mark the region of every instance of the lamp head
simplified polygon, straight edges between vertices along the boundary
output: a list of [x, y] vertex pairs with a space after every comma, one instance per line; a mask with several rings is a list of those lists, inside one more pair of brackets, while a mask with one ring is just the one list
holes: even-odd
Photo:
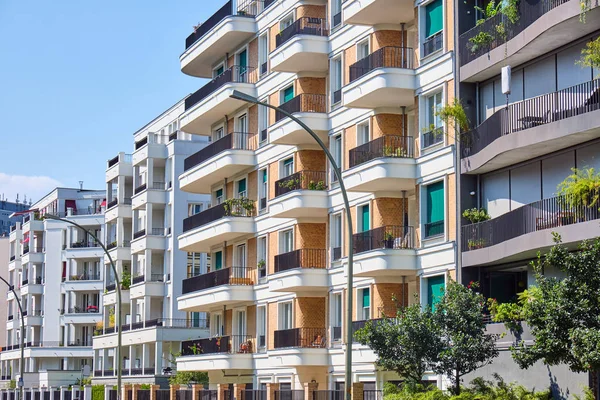
[[244, 93], [237, 90], [234, 90], [230, 96], [232, 98], [240, 100], [246, 102], [256, 104], [260, 102], [257, 98]]

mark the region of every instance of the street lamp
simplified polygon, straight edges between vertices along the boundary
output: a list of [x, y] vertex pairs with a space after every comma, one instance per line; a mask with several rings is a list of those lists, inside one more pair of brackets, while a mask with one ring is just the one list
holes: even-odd
[[20, 400], [24, 399], [23, 393], [24, 387], [24, 349], [25, 345], [24, 316], [22, 307], [21, 302], [14, 288], [14, 285], [9, 284], [4, 278], [0, 276], [0, 279], [8, 286], [10, 291], [13, 293], [19, 309], [21, 318], [21, 325], [20, 334], [21, 338], [20, 349], [20, 378], [18, 382]]
[[229, 97], [249, 103], [264, 106], [275, 110], [288, 117], [306, 130], [319, 145], [325, 153], [331, 164], [334, 172], [337, 178], [342, 195], [346, 212], [348, 239], [348, 260], [347, 283], [346, 326], [345, 395], [346, 400], [351, 400], [352, 374], [352, 317], [353, 291], [353, 243], [352, 220], [347, 193], [342, 176], [340, 168], [327, 147], [314, 131], [311, 130], [307, 125], [287, 111], [273, 105], [258, 100], [257, 98], [235, 90]]
[[116, 353], [117, 363], [117, 400], [120, 400], [121, 394], [122, 363], [121, 356], [122, 333], [121, 324], [121, 313], [122, 309], [121, 296], [121, 288], [117, 270], [114, 262], [103, 242], [92, 232], [80, 225], [70, 220], [49, 214], [43, 215], [48, 219], [60, 221], [76, 226], [84, 231], [93, 238], [102, 248], [108, 258], [115, 277], [115, 281], [117, 300], [117, 307], [115, 315], [117, 334], [117, 349]]

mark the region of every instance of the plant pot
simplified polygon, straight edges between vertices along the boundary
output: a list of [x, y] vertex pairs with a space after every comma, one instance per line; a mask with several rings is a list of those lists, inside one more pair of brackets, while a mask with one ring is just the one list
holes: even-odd
[[394, 245], [394, 239], [386, 239], [385, 241], [384, 239], [384, 244], [385, 248], [389, 249], [393, 249]]

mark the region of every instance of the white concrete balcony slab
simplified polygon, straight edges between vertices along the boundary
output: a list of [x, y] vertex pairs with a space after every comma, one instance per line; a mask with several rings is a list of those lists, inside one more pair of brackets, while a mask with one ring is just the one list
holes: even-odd
[[152, 228], [151, 231], [142, 230], [134, 233], [133, 239], [131, 242], [131, 253], [134, 254], [142, 252], [147, 249], [158, 250], [166, 250], [168, 246], [165, 235], [166, 231], [165, 228]]
[[230, 369], [243, 370], [252, 370], [254, 366], [253, 358], [253, 354], [256, 350], [256, 338], [246, 335], [229, 335], [226, 336], [182, 341], [181, 347], [182, 351], [182, 356], [177, 358], [178, 370], [203, 370], [226, 370]]
[[[117, 304], [117, 299], [116, 292], [113, 287], [112, 291], [107, 292], [103, 296], [103, 305], [106, 306], [113, 305]], [[121, 290], [121, 302], [124, 304], [130, 304], [130, 290]]]
[[407, 190], [414, 189], [417, 172], [417, 166], [416, 161], [413, 157], [414, 142], [412, 137], [406, 136], [383, 136], [349, 151], [349, 169], [341, 173], [348, 191], [367, 192], [385, 191], [391, 188], [395, 190]]
[[[33, 281], [27, 283], [29, 284], [22, 285], [20, 289], [20, 292], [22, 296], [27, 295], [42, 295], [44, 291], [44, 286], [41, 282], [41, 280], [37, 281]], [[39, 282], [41, 283], [36, 283]]]
[[38, 264], [44, 262], [44, 255], [42, 247], [29, 247], [22, 250], [28, 251], [21, 256], [21, 265], [25, 265], [29, 263], [34, 263]]
[[324, 217], [328, 214], [329, 201], [326, 184], [326, 172], [316, 171], [300, 171], [275, 182], [275, 197], [269, 201], [269, 212], [272, 217], [289, 218], [318, 217]]
[[348, 0], [342, 4], [343, 19], [345, 24], [362, 25], [395, 24], [404, 22], [408, 22], [414, 19], [414, 2], [407, 0]]
[[145, 161], [149, 158], [164, 158], [168, 157], [168, 152], [167, 147], [163, 144], [155, 143], [154, 135], [150, 135], [135, 143], [135, 150], [132, 156], [132, 165], [135, 166]]
[[246, 199], [246, 204], [249, 208], [244, 208], [238, 203], [231, 204], [231, 209], [226, 208], [226, 204], [220, 204], [183, 220], [183, 234], [178, 237], [179, 245], [180, 250], [191, 252], [209, 252], [211, 247], [219, 243], [234, 240], [238, 238], [256, 233], [256, 227], [254, 217], [253, 218], [255, 208], [253, 202]]
[[36, 219], [32, 217], [24, 217], [26, 218], [26, 222], [22, 225], [22, 232], [25, 233], [31, 231], [43, 231], [44, 229], [44, 221]]
[[328, 57], [329, 53], [329, 43], [327, 25], [326, 20], [317, 18], [299, 18], [289, 27], [280, 33], [276, 39], [278, 43], [276, 48], [270, 55], [270, 60], [271, 70], [278, 72], [286, 72], [295, 73], [309, 71], [324, 72], [328, 70], [329, 61]]
[[[108, 244], [107, 248], [110, 255], [114, 262], [115, 261], [120, 260], [129, 261], [131, 257], [131, 246], [129, 242], [125, 241], [126, 242], [119, 243], [113, 242]], [[105, 264], [111, 264], [107, 256], [104, 259]]]
[[133, 177], [132, 154], [119, 153], [117, 156], [107, 162], [106, 178], [106, 182], [111, 182], [119, 176]]
[[275, 292], [304, 292], [327, 291], [330, 286], [328, 274], [326, 269], [327, 261], [327, 251], [324, 249], [310, 249], [304, 248], [281, 254], [275, 256], [275, 273], [269, 276], [269, 290]]
[[[314, 94], [300, 94], [279, 107], [292, 114], [315, 132], [322, 140], [326, 142], [330, 126], [327, 112], [326, 95]], [[268, 128], [268, 133], [270, 142], [275, 144], [290, 145], [314, 145], [315, 141], [310, 134], [296, 122], [287, 117], [281, 113], [276, 112], [276, 123]]]
[[[225, 115], [229, 115], [247, 103], [230, 97], [234, 90], [256, 97], [257, 93], [255, 83], [258, 77], [256, 68], [243, 66], [233, 66], [222, 73], [222, 74], [210, 81], [197, 91], [185, 99], [185, 111], [180, 120], [181, 128], [185, 132], [207, 136], [211, 135], [211, 126]], [[222, 55], [222, 49], [218, 50]]]
[[[65, 250], [65, 254], [67, 258], [75, 258], [79, 259], [90, 258], [98, 258], [104, 256], [104, 252], [102, 248], [98, 245], [93, 243], [88, 244], [90, 245], [84, 245], [81, 247], [67, 247]], [[71, 246], [76, 245], [72, 243]]]
[[132, 209], [139, 209], [146, 206], [147, 203], [162, 205], [166, 205], [168, 201], [168, 196], [166, 191], [164, 182], [154, 182], [151, 187], [148, 188], [146, 183], [140, 187], [136, 188], [137, 194], [136, 192], [132, 198]]
[[160, 297], [166, 296], [166, 287], [164, 282], [152, 281], [141, 281], [143, 282], [132, 284], [130, 287], [130, 298], [132, 299], [141, 298], [145, 296]]
[[76, 291], [83, 291], [87, 292], [92, 291], [104, 291], [104, 284], [99, 275], [98, 277], [87, 277], [90, 278], [98, 278], [96, 279], [90, 279], [72, 280], [70, 279], [62, 283], [65, 292]]
[[61, 323], [68, 324], [72, 323], [73, 324], [95, 324], [102, 321], [102, 315], [99, 313], [77, 313], [73, 312], [73, 313], [68, 312], [74, 310], [67, 310], [65, 314], [61, 316]]
[[239, 354], [217, 353], [215, 354], [201, 354], [182, 357], [177, 357], [177, 366], [179, 371], [214, 371], [229, 370], [233, 369], [238, 370], [254, 370], [254, 360], [252, 354]]
[[40, 315], [31, 315], [33, 316], [26, 315], [28, 316], [24, 316], [25, 326], [41, 326], [43, 323], [43, 317]]
[[257, 136], [254, 134], [234, 132], [225, 136], [187, 158], [184, 160], [184, 173], [179, 176], [180, 186], [181, 190], [193, 193], [211, 193], [211, 186], [256, 164], [255, 150], [257, 146]]
[[182, 280], [182, 295], [178, 299], [178, 309], [189, 312], [200, 311], [209, 311], [219, 307], [246, 304], [251, 303], [255, 301], [254, 286], [257, 282], [256, 268], [234, 266], [214, 271], [204, 274]]

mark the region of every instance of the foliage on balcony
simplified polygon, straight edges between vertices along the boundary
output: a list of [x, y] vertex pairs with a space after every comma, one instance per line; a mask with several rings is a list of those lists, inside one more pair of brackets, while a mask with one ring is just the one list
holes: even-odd
[[[481, 13], [482, 17], [476, 23], [476, 27], [497, 16], [499, 17], [497, 23], [494, 28], [499, 37], [506, 41], [507, 31], [511, 25], [517, 22], [519, 18], [518, 0], [500, 1], [491, 0], [484, 9], [475, 5], [475, 9]], [[471, 52], [475, 53], [481, 48], [487, 46], [494, 41], [495, 37], [487, 31], [482, 30], [468, 40], [471, 45]]]
[[468, 209], [464, 211], [463, 210], [462, 216], [468, 220], [472, 223], [476, 223], [486, 221], [490, 219], [491, 218], [486, 209], [484, 208], [471, 208], [473, 209]]
[[581, 170], [574, 168], [572, 170], [573, 173], [560, 183], [557, 188], [560, 195], [564, 196], [565, 205], [569, 208], [575, 208], [581, 205], [591, 208], [599, 205], [600, 195], [600, 173], [596, 173], [593, 167]]
[[249, 216], [253, 215], [255, 210], [254, 201], [253, 201], [246, 197], [236, 198], [228, 199], [223, 202], [225, 207], [225, 211], [226, 215], [231, 216]]

